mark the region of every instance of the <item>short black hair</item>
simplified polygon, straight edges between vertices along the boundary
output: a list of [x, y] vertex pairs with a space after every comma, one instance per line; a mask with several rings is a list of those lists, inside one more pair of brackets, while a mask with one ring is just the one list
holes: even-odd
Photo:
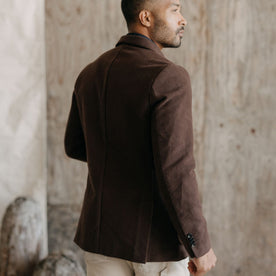
[[122, 0], [121, 3], [121, 8], [126, 21], [128, 25], [132, 23], [135, 23], [139, 14], [139, 12], [143, 9], [144, 5], [148, 0]]

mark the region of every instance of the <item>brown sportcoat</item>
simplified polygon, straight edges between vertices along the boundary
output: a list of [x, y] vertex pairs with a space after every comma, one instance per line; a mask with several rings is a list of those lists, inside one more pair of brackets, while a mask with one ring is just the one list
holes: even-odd
[[199, 257], [206, 253], [210, 248], [206, 222], [203, 216], [194, 169], [192, 117], [191, 104], [191, 88], [189, 75], [185, 69], [169, 61], [154, 42], [142, 36], [128, 34], [121, 38], [114, 49], [109, 50], [83, 69], [76, 81], [73, 94], [71, 107], [65, 135], [65, 150], [69, 157], [88, 162], [88, 179], [81, 213], [74, 241], [84, 250], [141, 263], [153, 261], [178, 261], [188, 256]]

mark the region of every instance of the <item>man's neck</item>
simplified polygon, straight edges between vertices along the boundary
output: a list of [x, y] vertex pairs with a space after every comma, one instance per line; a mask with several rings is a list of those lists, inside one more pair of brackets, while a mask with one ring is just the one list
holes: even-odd
[[137, 32], [129, 32], [128, 35], [137, 35], [145, 38], [153, 42], [154, 42], [152, 39], [145, 35]]
[[164, 48], [158, 43], [152, 39], [151, 38], [149, 34], [147, 34], [149, 33], [141, 29], [137, 29], [133, 28], [134, 29], [129, 29], [129, 33], [127, 34], [137, 34], [147, 38], [148, 39], [157, 45], [160, 49], [161, 50]]

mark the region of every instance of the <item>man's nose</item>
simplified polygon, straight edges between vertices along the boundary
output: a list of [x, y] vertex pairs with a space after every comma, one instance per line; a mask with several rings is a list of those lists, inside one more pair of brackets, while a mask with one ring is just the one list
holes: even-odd
[[182, 25], [186, 26], [187, 24], [187, 20], [181, 15], [180, 25]]

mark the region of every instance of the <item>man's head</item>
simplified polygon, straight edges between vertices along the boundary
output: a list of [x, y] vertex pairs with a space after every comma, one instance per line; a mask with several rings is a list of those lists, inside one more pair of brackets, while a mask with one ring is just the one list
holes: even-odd
[[121, 5], [122, 11], [126, 20], [129, 31], [134, 32], [138, 32], [143, 34], [151, 38], [161, 49], [164, 47], [179, 47], [181, 44], [181, 39], [184, 31], [184, 27], [187, 23], [183, 17], [180, 11], [181, 6], [178, 0], [122, 0]]

